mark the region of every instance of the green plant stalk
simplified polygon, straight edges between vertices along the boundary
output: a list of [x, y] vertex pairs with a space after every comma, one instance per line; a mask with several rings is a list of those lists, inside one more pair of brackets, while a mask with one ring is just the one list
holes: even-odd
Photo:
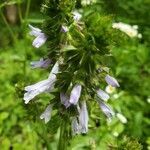
[[67, 145], [68, 141], [67, 134], [68, 134], [67, 129], [67, 121], [63, 120], [62, 121], [60, 129], [60, 133], [58, 145], [58, 149], [56, 150], [67, 150]]
[[25, 22], [27, 19], [29, 14], [30, 8], [30, 6], [31, 0], [28, 0], [27, 3], [25, 16]]
[[16, 43], [16, 38], [13, 31], [12, 30], [5, 17], [2, 11], [1, 10], [0, 8], [0, 14], [4, 22], [5, 23], [8, 30], [14, 42]]
[[23, 19], [21, 9], [20, 4], [19, 2], [18, 6], [18, 10], [19, 18], [22, 25]]

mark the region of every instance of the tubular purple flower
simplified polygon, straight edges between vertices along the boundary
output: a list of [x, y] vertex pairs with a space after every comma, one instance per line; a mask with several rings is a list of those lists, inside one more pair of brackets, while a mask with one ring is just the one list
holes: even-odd
[[108, 118], [110, 121], [111, 119], [114, 115], [114, 113], [112, 109], [105, 103], [101, 101], [100, 103], [99, 101], [100, 107], [103, 112]]
[[76, 105], [80, 97], [81, 93], [81, 89], [82, 89], [81, 85], [77, 84], [73, 87], [73, 88], [70, 95], [70, 100], [68, 101], [72, 104]]
[[110, 98], [108, 94], [102, 90], [100, 88], [98, 91], [97, 89], [97, 94], [99, 98], [105, 101], [106, 101]]
[[47, 67], [51, 64], [51, 60], [48, 58], [44, 60], [42, 57], [39, 61], [32, 61], [30, 64], [32, 68], [32, 69], [39, 68], [49, 68]]
[[47, 36], [38, 28], [32, 27], [34, 26], [29, 25], [29, 28], [32, 30], [28, 33], [31, 35], [35, 36], [36, 37], [33, 42], [32, 45], [37, 48], [38, 48], [43, 45], [46, 41], [47, 40]]
[[117, 80], [113, 77], [109, 75], [106, 75], [105, 80], [107, 83], [108, 84], [112, 86], [113, 87], [120, 87], [120, 86]]
[[82, 101], [81, 103], [81, 107], [79, 116], [79, 120], [80, 132], [83, 133], [87, 133], [88, 131], [88, 120], [89, 120], [87, 108], [86, 103], [86, 101]]
[[40, 119], [44, 119], [45, 120], [45, 124], [49, 122], [51, 118], [52, 106], [53, 105], [48, 105], [43, 113], [41, 114]]
[[72, 104], [69, 102], [69, 98], [66, 94], [62, 93], [60, 93], [60, 99], [62, 104], [67, 108]]
[[79, 124], [77, 118], [78, 117], [73, 117], [71, 125], [72, 127], [72, 134], [75, 135], [80, 133]]
[[25, 98], [23, 98], [25, 102], [25, 104], [26, 104], [36, 96], [44, 92], [49, 92], [53, 90], [56, 79], [56, 75], [54, 74], [58, 73], [58, 62], [56, 62], [56, 63], [52, 69], [52, 70], [48, 78], [49, 79], [44, 80], [32, 85], [25, 87], [26, 94], [25, 92], [24, 97]]

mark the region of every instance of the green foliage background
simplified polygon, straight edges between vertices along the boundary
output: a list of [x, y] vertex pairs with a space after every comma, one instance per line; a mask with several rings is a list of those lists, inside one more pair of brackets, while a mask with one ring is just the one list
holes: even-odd
[[[91, 11], [98, 11], [104, 19], [103, 23], [104, 27], [105, 19], [110, 17], [115, 21], [120, 21], [139, 26], [139, 32], [142, 33], [142, 39], [132, 39], [120, 32], [121, 37], [125, 40], [121, 41], [118, 37], [118, 45], [111, 49], [114, 57], [107, 62], [108, 66], [112, 68], [112, 71], [117, 79], [119, 80], [121, 87], [111, 95], [111, 103], [115, 111], [123, 114], [127, 119], [128, 123], [122, 124], [116, 117], [110, 124], [106, 124], [105, 117], [100, 114], [99, 108], [94, 109], [99, 106], [92, 105], [90, 109], [91, 116], [89, 127], [89, 133], [86, 135], [79, 135], [73, 138], [68, 149], [77, 150], [91, 149], [92, 150], [113, 150], [131, 150], [150, 149], [150, 94], [149, 84], [150, 86], [150, 53], [149, 48], [150, 44], [150, 15], [149, 10], [150, 0], [112, 0], [98, 0], [97, 3], [90, 6], [86, 6], [82, 9], [85, 15]], [[59, 121], [59, 116], [56, 117], [46, 125], [38, 118], [43, 109], [42, 105], [38, 110], [36, 105], [24, 105], [22, 99], [24, 86], [38, 81], [47, 77], [48, 74], [40, 70], [34, 70], [30, 69], [29, 65], [32, 60], [36, 60], [45, 54], [46, 49], [44, 46], [39, 49], [32, 48], [32, 38], [28, 34], [28, 30], [27, 23], [35, 24], [39, 27], [44, 18], [44, 16], [40, 13], [41, 1], [34, 0], [30, 1], [13, 0], [7, 2], [15, 4], [19, 9], [20, 7], [24, 20], [18, 21], [16, 25], [10, 25], [10, 28], [13, 33], [13, 37], [5, 23], [1, 14], [0, 22], [1, 29], [0, 34], [0, 115], [0, 149], [4, 150], [8, 150], [12, 148], [15, 150], [38, 150], [45, 148], [54, 150], [57, 146], [58, 140], [57, 121]], [[4, 1], [0, 1], [0, 12], [4, 14], [5, 5], [9, 5]], [[44, 98], [45, 102], [49, 97], [47, 94]], [[30, 3], [30, 11], [26, 11]], [[92, 19], [91, 24], [96, 22], [97, 21]], [[77, 7], [80, 8], [80, 2], [79, 0]], [[51, 124], [54, 128], [48, 128]]]

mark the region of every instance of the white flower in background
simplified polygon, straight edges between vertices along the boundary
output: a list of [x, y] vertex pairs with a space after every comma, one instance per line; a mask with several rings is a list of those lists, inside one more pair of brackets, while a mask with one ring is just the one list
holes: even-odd
[[81, 104], [81, 108], [79, 114], [79, 120], [80, 132], [83, 133], [87, 133], [88, 131], [88, 118], [89, 120], [88, 113], [86, 103], [86, 101], [82, 101]]
[[100, 107], [103, 113], [107, 116], [110, 121], [111, 119], [114, 115], [114, 113], [112, 109], [105, 103], [100, 101], [100, 103], [99, 101]]
[[82, 89], [81, 85], [77, 84], [73, 87], [73, 88], [70, 95], [70, 100], [68, 101], [72, 104], [76, 105], [80, 97], [81, 93], [81, 89]]
[[73, 19], [78, 22], [82, 17], [82, 16], [78, 11], [74, 11], [73, 14]]
[[138, 33], [138, 26], [136, 25], [131, 26], [131, 25], [120, 22], [118, 23], [113, 23], [112, 27], [116, 29], [118, 29], [123, 32], [125, 33], [130, 37], [135, 37], [142, 38], [142, 35]]
[[123, 114], [117, 113], [116, 115], [119, 120], [124, 124], [128, 123], [127, 122], [127, 119], [126, 118]]
[[108, 94], [102, 90], [100, 88], [98, 91], [97, 89], [97, 94], [99, 98], [105, 101], [106, 101], [110, 98]]
[[81, 133], [80, 132], [80, 130], [79, 127], [80, 129], [79, 124], [77, 118], [78, 117], [73, 117], [71, 125], [72, 127], [72, 133], [73, 135]]
[[148, 97], [147, 100], [148, 103], [150, 103], [150, 97]]
[[81, 0], [81, 4], [84, 6], [91, 4], [96, 2], [96, 0]]
[[62, 30], [60, 31], [65, 33], [69, 31], [68, 27], [63, 25], [62, 25], [61, 29]]
[[52, 107], [52, 105], [48, 105], [43, 113], [41, 114], [40, 119], [44, 119], [45, 121], [45, 125], [49, 120], [50, 122], [51, 117]]
[[110, 86], [112, 85], [107, 85], [105, 89], [106, 92], [110, 94], [111, 94], [115, 91], [115, 87]]
[[23, 98], [25, 102], [25, 104], [26, 104], [36, 96], [44, 92], [51, 92], [49, 91], [53, 90], [55, 81], [56, 81], [56, 73], [58, 73], [58, 62], [56, 62], [56, 63], [52, 69], [51, 73], [50, 74], [48, 79], [44, 80], [32, 85], [25, 87], [26, 94], [25, 92], [24, 97], [25, 98]]
[[107, 83], [107, 84], [112, 86], [113, 87], [120, 87], [120, 86], [117, 80], [113, 77], [109, 75], [106, 75], [105, 80]]
[[69, 102], [69, 96], [65, 95], [67, 94], [61, 93], [60, 94], [60, 99], [62, 104], [67, 108], [72, 104]]
[[117, 132], [113, 132], [113, 135], [116, 137], [120, 136], [119, 135], [119, 133]]
[[28, 33], [31, 35], [32, 35], [36, 37], [33, 42], [32, 45], [37, 48], [38, 48], [43, 45], [46, 41], [47, 40], [47, 36], [38, 28], [36, 28], [31, 25], [29, 25], [29, 28], [32, 30]]
[[38, 61], [33, 61], [29, 64], [32, 66], [30, 67], [34, 69], [37, 68], [49, 68], [47, 67], [51, 64], [51, 60], [49, 58], [45, 59], [42, 58]]

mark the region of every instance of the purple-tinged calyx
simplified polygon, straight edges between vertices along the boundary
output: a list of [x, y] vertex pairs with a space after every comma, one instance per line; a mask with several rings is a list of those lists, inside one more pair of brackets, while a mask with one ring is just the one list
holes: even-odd
[[36, 37], [33, 42], [32, 45], [37, 48], [41, 47], [46, 41], [47, 40], [47, 36], [42, 32], [43, 31], [38, 28], [36, 28], [31, 25], [29, 25], [29, 28], [32, 30], [28, 33], [31, 35], [35, 36]]
[[32, 61], [30, 64], [32, 69], [39, 68], [48, 68], [51, 63], [51, 60], [49, 58], [45, 59], [42, 58], [38, 61]]
[[113, 87], [120, 87], [120, 86], [117, 80], [113, 77], [109, 75], [106, 75], [105, 78], [105, 82], [106, 80], [107, 84], [111, 85]]
[[77, 84], [73, 87], [73, 88], [70, 95], [70, 100], [69, 101], [71, 104], [76, 105], [77, 104], [81, 94], [81, 89], [82, 89], [81, 85]]

